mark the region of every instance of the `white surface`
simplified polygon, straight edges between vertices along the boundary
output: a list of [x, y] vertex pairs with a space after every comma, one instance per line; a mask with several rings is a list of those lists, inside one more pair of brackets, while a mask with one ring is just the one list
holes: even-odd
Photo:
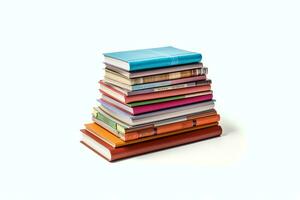
[[[299, 104], [299, 27], [299, 4], [295, 1], [189, 1], [78, 1], [0, 1], [0, 68], [1, 103], [0, 108], [1, 125], [0, 156], [0, 199], [6, 200], [35, 199], [205, 199], [300, 199], [299, 184]], [[101, 53], [105, 52], [170, 45], [189, 50], [202, 52], [203, 61], [209, 69], [209, 76], [213, 81], [213, 87], [219, 113], [223, 116], [222, 123], [224, 130], [224, 137], [134, 158], [112, 164], [107, 162], [79, 144], [80, 136], [79, 129], [83, 127], [83, 122], [89, 122], [91, 109], [95, 105], [98, 94], [98, 80], [103, 74]]]

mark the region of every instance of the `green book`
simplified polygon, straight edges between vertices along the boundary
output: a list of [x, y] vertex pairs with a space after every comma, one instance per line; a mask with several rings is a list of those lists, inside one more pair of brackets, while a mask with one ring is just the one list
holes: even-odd
[[120, 124], [115, 122], [114, 120], [107, 116], [101, 113], [95, 108], [94, 107], [93, 113], [93, 117], [96, 118], [96, 119], [101, 121], [109, 126], [115, 130], [121, 133], [125, 133], [125, 129], [127, 129], [122, 125]]
[[103, 122], [111, 127], [116, 130], [117, 130], [117, 124], [113, 121], [106, 117], [100, 113], [98, 111], [94, 110], [93, 115], [95, 118]]

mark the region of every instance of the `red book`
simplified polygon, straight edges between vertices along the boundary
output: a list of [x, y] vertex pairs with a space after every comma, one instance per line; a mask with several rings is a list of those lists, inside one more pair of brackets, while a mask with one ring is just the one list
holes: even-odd
[[219, 136], [222, 134], [222, 130], [220, 126], [215, 126], [207, 128], [196, 130], [189, 132], [184, 133], [154, 140], [147, 141], [118, 148], [114, 148], [106, 143], [102, 140], [86, 130], [82, 129], [83, 138], [81, 142], [82, 143], [99, 155], [103, 157], [109, 161], [113, 161], [130, 157], [164, 149], [181, 145], [198, 141], [210, 138]]
[[197, 86], [185, 88], [171, 90], [156, 92], [151, 93], [143, 94], [128, 96], [125, 95], [119, 91], [101, 81], [100, 82], [100, 92], [121, 102], [125, 104], [132, 102], [148, 100], [153, 99], [162, 98], [166, 97], [182, 95], [200, 92], [209, 91], [211, 88], [210, 83], [209, 85]]

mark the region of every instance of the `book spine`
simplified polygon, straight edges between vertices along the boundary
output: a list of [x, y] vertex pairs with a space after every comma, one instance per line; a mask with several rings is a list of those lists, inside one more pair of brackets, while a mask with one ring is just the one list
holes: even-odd
[[145, 94], [153, 92], [157, 92], [171, 90], [185, 88], [189, 87], [196, 86], [196, 82], [190, 82], [188, 83], [180, 84], [168, 86], [159, 87], [155, 88], [144, 89], [144, 90], [129, 91], [125, 94], [128, 96], [137, 95], [141, 94]]
[[166, 125], [164, 125], [152, 128], [148, 128], [130, 132], [126, 132], [124, 136], [122, 139], [126, 141], [133, 140], [154, 135], [158, 134], [162, 134], [166, 133], [180, 130], [185, 129], [192, 128], [194, 127], [212, 123], [217, 122], [221, 119], [219, 115], [211, 115], [213, 116], [202, 117], [197, 119], [187, 120], [182, 122], [178, 122]]
[[93, 117], [97, 119], [98, 120], [102, 121], [103, 122], [115, 130], [117, 130], [116, 125], [116, 123], [111, 120], [100, 113], [94, 110], [93, 115]]
[[[185, 83], [172, 85], [168, 86], [157, 87], [155, 88], [151, 88], [143, 90], [129, 91], [126, 93], [128, 96], [132, 95], [143, 94], [153, 92], [157, 92], [171, 90], [185, 88], [194, 86], [199, 85], [206, 85], [211, 84], [211, 80], [199, 80], [201, 81], [191, 82]], [[199, 73], [202, 74], [207, 74], [207, 72], [202, 72], [204, 73]], [[202, 70], [201, 68], [200, 70]]]
[[116, 125], [117, 129], [117, 131], [123, 133], [123, 135], [126, 131], [125, 127], [124, 127], [121, 125], [117, 123], [117, 127]]
[[182, 96], [175, 96], [163, 98], [160, 98], [151, 100], [141, 101], [130, 103], [127, 104], [128, 106], [133, 107], [146, 105], [151, 104], [164, 102], [168, 101], [181, 99], [185, 98], [185, 95], [180, 95]]
[[132, 90], [139, 90], [146, 89], [150, 88], [163, 86], [167, 85], [171, 85], [173, 83], [170, 81], [166, 81], [162, 82], [150, 83], [145, 84], [135, 85], [132, 86]]
[[93, 117], [96, 118], [96, 119], [101, 121], [115, 130], [121, 133], [122, 134], [126, 133], [125, 132], [125, 127], [124, 127], [121, 125], [113, 121], [100, 113], [94, 109], [93, 113]]
[[203, 67], [203, 64], [201, 63], [194, 63], [192, 64], [183, 65], [177, 66], [171, 66], [167, 68], [161, 68], [144, 71], [138, 71], [129, 73], [129, 76], [126, 77], [130, 78], [135, 78], [149, 76], [160, 74], [173, 73], [173, 72], [184, 71], [194, 69], [198, 69]]
[[195, 126], [199, 126], [209, 123], [211, 123], [211, 121], [218, 121], [216, 122], [220, 121], [220, 115], [218, 114], [204, 118], [202, 118], [194, 119], [193, 122]]
[[171, 124], [171, 126], [169, 125], [165, 125], [158, 127], [157, 126], [157, 130], [156, 134], [161, 134], [165, 133], [179, 130], [184, 129], [190, 128], [194, 127], [193, 121], [191, 120], [187, 120], [189, 121], [185, 121], [177, 123]]
[[128, 96], [125, 103], [131, 103], [131, 102], [147, 100], [159, 98], [163, 98], [173, 96], [188, 94], [199, 92], [207, 91], [211, 89], [211, 87], [210, 85], [207, 85], [203, 86], [198, 86], [187, 88], [181, 88], [174, 90], [163, 91], [152, 93], [138, 95]]
[[202, 55], [197, 53], [193, 53], [191, 54], [187, 54], [179, 56], [172, 56], [168, 57], [158, 58], [143, 60], [137, 60], [129, 62], [130, 67], [130, 71], [136, 71], [140, 70], [147, 69], [151, 68], [152, 69], [160, 67], [165, 67], [184, 64], [200, 62], [202, 58]]
[[164, 109], [176, 107], [180, 106], [194, 103], [198, 102], [207, 101], [212, 99], [212, 95], [204, 95], [202, 96], [198, 96], [187, 98], [184, 97], [181, 99], [172, 100], [164, 102], [139, 106], [133, 108], [133, 114], [135, 115], [149, 112], [154, 111], [156, 111]]
[[206, 68], [202, 68], [198, 69], [200, 70], [200, 74], [208, 74], [208, 68], [204, 67]]
[[102, 121], [97, 119], [98, 118], [93, 117], [92, 120], [97, 124], [107, 130], [114, 134], [114, 135], [118, 137], [122, 137], [124, 134], [117, 131]]
[[206, 76], [204, 75], [200, 75], [202, 76], [189, 77], [187, 78], [177, 79], [165, 81], [150, 83], [142, 84], [138, 85], [134, 85], [132, 86], [132, 90], [139, 90], [151, 88], [165, 86], [169, 85], [182, 83], [195, 81], [204, 80], [206, 79]]
[[129, 85], [133, 85], [134, 84], [133, 80], [125, 78], [121, 76], [118, 76], [114, 74], [106, 73], [104, 76], [104, 80], [110, 79], [116, 81]]
[[145, 137], [151, 136], [156, 134], [154, 128], [149, 128], [145, 129], [132, 132], [129, 132], [124, 135], [124, 140], [127, 141], [133, 140]]
[[181, 78], [184, 78], [194, 76], [201, 75], [202, 71], [203, 72], [205, 71], [201, 69], [193, 69], [191, 70], [182, 71], [176, 72], [163, 74], [150, 76], [143, 77], [132, 79], [132, 83], [135, 84], [139, 84], [155, 82], [161, 81], [170, 80]]
[[192, 82], [192, 83], [181, 84], [169, 86], [154, 88], [153, 89], [154, 92], [163, 91], [177, 89], [189, 87], [197, 85], [194, 83], [196, 82]]
[[123, 102], [127, 101], [126, 100], [125, 95], [119, 91], [115, 89], [114, 88], [107, 85], [102, 81], [99, 81], [100, 85], [100, 87], [99, 91], [102, 93], [108, 93], [112, 94], [109, 96], [113, 96]]

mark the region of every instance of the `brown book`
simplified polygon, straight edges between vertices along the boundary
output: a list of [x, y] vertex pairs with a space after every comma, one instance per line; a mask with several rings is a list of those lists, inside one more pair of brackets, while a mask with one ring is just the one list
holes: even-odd
[[133, 78], [149, 76], [160, 74], [172, 73], [173, 72], [184, 71], [194, 69], [199, 69], [203, 67], [203, 64], [201, 63], [196, 63], [181, 65], [172, 66], [164, 68], [160, 68], [147, 70], [137, 71], [132, 71], [130, 72], [112, 65], [105, 63], [106, 67], [106, 68], [130, 79]]
[[105, 77], [114, 80], [121, 82], [128, 85], [132, 85], [149, 83], [163, 81], [171, 80], [175, 79], [184, 78], [201, 75], [203, 75], [207, 74], [208, 70], [207, 68], [199, 68], [197, 69], [193, 69], [182, 71], [168, 73], [162, 74], [158, 74], [149, 76], [133, 78], [129, 78], [111, 70], [107, 69], [105, 69]]
[[84, 129], [81, 130], [83, 136], [82, 143], [101, 156], [109, 161], [113, 161], [130, 157], [147, 153], [164, 149], [177, 146], [194, 142], [210, 138], [219, 136], [222, 134], [222, 130], [220, 126], [214, 126], [207, 128], [193, 131], [167, 137], [159, 139], [148, 141], [127, 146], [118, 148], [114, 148], [109, 145], [99, 138], [94, 135], [88, 131]]

